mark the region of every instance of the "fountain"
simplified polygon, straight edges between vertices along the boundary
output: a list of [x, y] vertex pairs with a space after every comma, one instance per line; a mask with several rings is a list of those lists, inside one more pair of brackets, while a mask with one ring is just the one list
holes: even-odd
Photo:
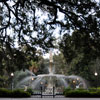
[[30, 71], [26, 69], [25, 71], [22, 70], [18, 71], [17, 71], [13, 74], [15, 74], [14, 77], [13, 81], [14, 83], [14, 87], [17, 88], [25, 88], [25, 87], [30, 85], [31, 83], [32, 78], [35, 77], [35, 74], [34, 74]]
[[61, 91], [63, 91], [64, 88], [70, 87], [75, 89], [76, 88], [82, 88], [86, 89], [87, 87], [87, 85], [85, 81], [82, 77], [74, 75], [68, 76], [63, 75], [59, 74], [54, 74], [53, 63], [53, 57], [51, 51], [50, 54], [50, 59], [49, 64], [50, 62], [49, 66], [50, 64], [49, 70], [49, 74], [41, 74], [36, 76], [31, 72], [30, 76], [26, 76], [28, 77], [22, 79], [16, 86], [16, 88], [24, 86], [24, 87], [26, 86], [30, 87], [35, 90], [40, 90], [41, 86], [42, 87], [44, 92], [48, 94], [50, 94], [50, 93], [52, 94], [50, 90], [54, 87], [55, 87], [55, 92], [57, 93]]

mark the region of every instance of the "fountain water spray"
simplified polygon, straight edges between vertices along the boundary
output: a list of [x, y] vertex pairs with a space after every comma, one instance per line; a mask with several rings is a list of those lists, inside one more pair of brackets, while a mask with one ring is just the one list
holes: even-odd
[[[87, 85], [85, 81], [82, 77], [74, 75], [68, 76], [63, 75], [59, 74], [54, 74], [53, 59], [52, 52], [50, 51], [49, 70], [49, 74], [42, 74], [35, 76], [30, 75], [32, 76], [26, 76], [28, 77], [24, 78], [20, 81], [19, 82], [16, 86], [16, 87], [27, 86], [33, 88], [31, 89], [36, 89], [36, 90], [41, 88], [42, 85], [44, 92], [47, 92], [48, 94], [48, 88], [52, 88], [55, 87], [55, 92], [59, 92], [59, 89], [62, 89], [63, 91], [64, 88], [71, 87], [73, 88], [74, 85], [74, 88], [82, 88], [86, 89], [87, 87]], [[29, 82], [30, 82], [30, 84], [25, 84]], [[33, 76], [34, 80], [32, 80], [32, 78]]]

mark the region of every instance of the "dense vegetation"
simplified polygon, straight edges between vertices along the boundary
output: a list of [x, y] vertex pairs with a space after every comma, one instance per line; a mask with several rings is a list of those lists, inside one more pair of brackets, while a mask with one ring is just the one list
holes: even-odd
[[13, 90], [13, 91], [2, 88], [0, 88], [0, 97], [12, 97], [17, 98], [30, 97], [32, 95], [30, 93], [23, 90]]
[[[98, 80], [98, 85], [100, 85], [99, 83], [100, 81], [99, 79], [100, 75], [99, 76], [100, 70], [100, 45], [99, 38], [100, 38], [99, 36], [95, 37], [95, 36], [93, 37], [90, 33], [86, 33], [79, 31], [74, 31], [71, 35], [67, 34], [64, 35], [61, 42], [60, 43], [60, 48], [64, 55], [66, 61], [69, 66], [68, 69], [68, 73], [71, 74], [79, 75], [83, 77], [89, 81], [91, 85], [97, 84], [96, 81], [97, 80]], [[96, 77], [94, 74], [96, 71], [98, 74], [97, 79]]]
[[65, 89], [64, 92], [65, 97], [75, 97], [73, 98], [77, 97], [80, 98], [78, 97], [83, 98], [89, 98], [87, 97], [94, 98], [100, 98], [100, 90], [98, 88], [98, 91], [95, 87], [95, 89], [83, 90], [85, 89], [79, 89], [73, 90], [69, 89]]
[[[95, 80], [94, 71], [98, 71], [99, 74], [99, 65], [96, 67], [98, 63], [100, 58], [100, 28], [99, 30], [100, 22], [100, 8], [99, 3], [94, 1], [95, 0], [44, 0], [46, 1], [40, 0], [0, 0], [0, 73], [2, 78], [3, 76], [3, 84], [0, 83], [1, 87], [3, 87], [5, 83], [5, 79], [6, 80], [10, 77], [10, 73], [21, 69], [25, 70], [25, 68], [29, 69], [31, 65], [32, 66], [36, 69], [38, 69], [36, 66], [38, 65], [39, 67], [38, 73], [35, 69], [36, 73], [36, 74], [42, 73], [44, 73], [43, 69], [47, 70], [44, 67], [45, 63], [39, 63], [40, 59], [39, 56], [41, 56], [44, 52], [48, 52], [50, 48], [54, 48], [55, 46], [55, 37], [54, 38], [56, 31], [54, 30], [58, 30], [58, 33], [56, 34], [64, 35], [60, 41], [59, 46], [60, 44], [59, 48], [63, 54], [65, 58], [60, 58], [61, 55], [58, 55], [58, 59], [59, 63], [58, 64], [62, 63], [66, 64], [62, 66], [57, 66], [61, 69], [63, 69], [58, 73], [69, 74], [74, 74], [82, 76], [91, 82]], [[35, 67], [34, 67], [32, 62], [36, 62], [35, 66]], [[41, 50], [36, 50], [39, 48]], [[96, 84], [95, 82], [92, 84]], [[39, 65], [37, 64], [38, 61]], [[5, 77], [6, 75], [7, 79]]]

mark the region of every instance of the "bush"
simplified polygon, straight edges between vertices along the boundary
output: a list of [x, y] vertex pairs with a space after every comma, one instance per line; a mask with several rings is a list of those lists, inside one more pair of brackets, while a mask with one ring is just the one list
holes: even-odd
[[96, 92], [97, 90], [97, 89], [92, 87], [92, 88], [87, 89], [91, 92]]
[[100, 87], [98, 87], [97, 90], [100, 91]]
[[27, 91], [28, 92], [32, 95], [33, 94], [33, 90], [30, 88], [28, 88]]
[[88, 97], [89, 93], [87, 90], [72, 90], [68, 92], [67, 92], [65, 96], [68, 97]]
[[28, 92], [26, 92], [22, 90], [14, 90], [12, 91], [4, 88], [0, 88], [0, 97], [30, 97], [32, 95]]
[[30, 97], [32, 95], [30, 93], [22, 90], [17, 89], [19, 90], [16, 90], [12, 91], [12, 96], [15, 97]]
[[66, 95], [66, 93], [72, 90], [69, 86], [68, 88], [65, 88], [63, 92], [64, 95]]
[[11, 91], [4, 88], [0, 88], [0, 97], [10, 97], [11, 95]]
[[67, 89], [65, 89], [64, 94], [66, 97], [100, 97], [100, 90], [95, 91], [95, 89], [91, 91], [92, 90], [87, 90], [81, 89], [71, 90], [67, 91]]

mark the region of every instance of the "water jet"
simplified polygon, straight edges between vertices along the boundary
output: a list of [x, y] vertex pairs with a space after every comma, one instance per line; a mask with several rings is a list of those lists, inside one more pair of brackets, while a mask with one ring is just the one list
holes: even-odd
[[31, 74], [29, 76], [25, 77], [21, 80], [20, 80], [18, 84], [16, 84], [16, 88], [20, 87], [24, 87], [26, 86], [31, 88], [35, 90], [40, 90], [42, 86], [44, 92], [48, 93], [52, 93], [48, 91], [54, 87], [55, 87], [55, 92], [57, 93], [63, 91], [64, 88], [70, 87], [75, 89], [78, 88], [82, 88], [87, 89], [87, 85], [86, 82], [82, 77], [74, 75], [67, 76], [59, 74], [54, 74], [53, 63], [53, 57], [51, 51], [50, 53], [50, 57], [49, 66], [50, 64], [49, 70], [49, 74], [42, 74], [35, 76], [31, 71]]

